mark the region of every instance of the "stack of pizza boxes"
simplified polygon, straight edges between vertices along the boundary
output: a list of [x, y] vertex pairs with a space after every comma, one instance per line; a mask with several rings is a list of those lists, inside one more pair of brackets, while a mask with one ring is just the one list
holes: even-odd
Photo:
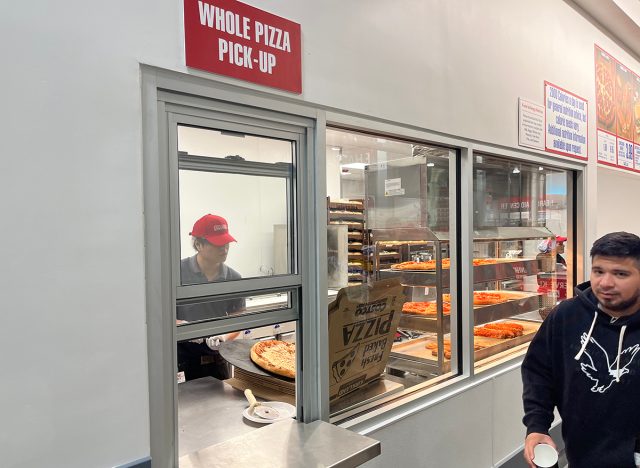
[[401, 284], [395, 279], [391, 279], [341, 289], [335, 301], [329, 305], [329, 360], [330, 400], [333, 402], [380, 377], [386, 366], [401, 315], [402, 306], [406, 299]]

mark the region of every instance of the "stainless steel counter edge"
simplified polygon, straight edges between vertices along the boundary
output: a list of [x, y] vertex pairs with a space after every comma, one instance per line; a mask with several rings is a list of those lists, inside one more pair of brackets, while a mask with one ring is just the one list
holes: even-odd
[[373, 439], [323, 421], [315, 421], [306, 425], [291, 419], [272, 424], [249, 433], [183, 456], [179, 460], [180, 468], [208, 468], [232, 466], [239, 468], [261, 466], [286, 467], [317, 467], [346, 468], [357, 467], [381, 454], [381, 443]]

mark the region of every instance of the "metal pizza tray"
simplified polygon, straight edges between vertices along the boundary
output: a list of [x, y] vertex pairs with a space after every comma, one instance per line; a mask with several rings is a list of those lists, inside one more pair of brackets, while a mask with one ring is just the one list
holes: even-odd
[[[540, 307], [540, 294], [536, 293], [517, 291], [511, 291], [501, 290], [500, 293], [507, 294], [511, 297], [508, 301], [496, 304], [480, 306], [474, 306], [474, 325], [478, 325], [505, 318], [507, 318], [533, 311], [538, 311]], [[399, 326], [400, 328], [417, 330], [431, 332], [438, 332], [436, 316], [431, 317], [402, 313]], [[443, 328], [444, 332], [448, 332], [450, 327], [450, 317], [447, 315], [443, 317]]]
[[[531, 341], [541, 325], [540, 321], [519, 320], [509, 319], [509, 322], [518, 323], [524, 327], [523, 335], [514, 338], [506, 339], [502, 339], [474, 336], [474, 343], [483, 345], [484, 348], [474, 351], [474, 361], [479, 361], [520, 345]], [[392, 345], [390, 356], [392, 358], [398, 358], [405, 361], [415, 361], [433, 367], [437, 367], [437, 356], [433, 356], [431, 350], [425, 348], [426, 341], [436, 341], [437, 337], [433, 335], [425, 337], [421, 337]], [[443, 362], [442, 372], [446, 372], [450, 371], [450, 360], [445, 358]], [[449, 339], [450, 335], [445, 335], [444, 338]]]
[[[499, 258], [495, 264], [473, 266], [474, 283], [481, 283], [522, 277], [536, 274], [539, 270], [538, 260], [534, 258], [525, 258], [511, 259]], [[392, 277], [399, 278], [403, 285], [418, 286], [435, 286], [437, 278], [436, 270], [404, 270], [382, 269], [378, 271], [381, 279]], [[447, 288], [450, 282], [449, 268], [440, 270], [443, 288]]]
[[293, 382], [294, 380], [268, 372], [259, 367], [252, 361], [250, 356], [251, 352], [251, 347], [260, 340], [250, 340], [242, 339], [222, 342], [219, 347], [219, 353], [227, 362], [248, 372], [263, 376], [274, 377], [289, 382]]

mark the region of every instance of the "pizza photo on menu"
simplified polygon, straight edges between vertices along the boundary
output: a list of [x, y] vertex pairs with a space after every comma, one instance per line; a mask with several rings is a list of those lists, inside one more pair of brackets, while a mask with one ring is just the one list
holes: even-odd
[[625, 139], [629, 141], [633, 141], [634, 120], [633, 115], [634, 98], [635, 90], [631, 80], [631, 73], [627, 68], [616, 62], [616, 71], [614, 93], [615, 98], [616, 120], [616, 130], [618, 137]]
[[634, 74], [634, 86], [635, 84], [634, 101], [633, 113], [634, 123], [634, 141], [636, 144], [640, 144], [640, 76]]
[[266, 340], [255, 343], [251, 348], [251, 360], [259, 367], [271, 373], [290, 378], [295, 378], [296, 367], [295, 350], [295, 344], [290, 343], [278, 340]]
[[614, 62], [612, 58], [602, 50], [596, 48], [595, 57], [595, 73], [597, 126], [606, 131], [615, 132], [615, 117], [614, 86]]

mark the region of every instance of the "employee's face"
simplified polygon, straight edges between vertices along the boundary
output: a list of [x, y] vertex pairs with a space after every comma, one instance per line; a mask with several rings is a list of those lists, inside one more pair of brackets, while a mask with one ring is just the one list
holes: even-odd
[[631, 258], [600, 256], [596, 255], [593, 259], [590, 279], [593, 292], [601, 305], [605, 310], [624, 314], [633, 313], [640, 307], [640, 270], [636, 261]]
[[221, 263], [225, 262], [227, 257], [229, 248], [229, 243], [222, 246], [217, 246], [207, 242], [201, 245], [198, 252], [202, 259], [211, 264], [217, 263]]

